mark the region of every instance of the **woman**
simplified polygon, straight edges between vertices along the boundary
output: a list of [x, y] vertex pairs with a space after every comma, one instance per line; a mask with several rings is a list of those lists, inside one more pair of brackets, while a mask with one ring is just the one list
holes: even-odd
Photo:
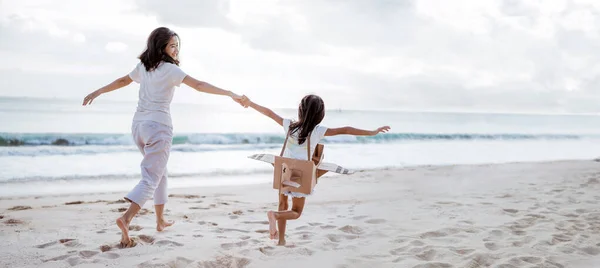
[[142, 180], [124, 197], [131, 203], [127, 211], [115, 222], [122, 232], [120, 246], [125, 248], [137, 245], [128, 235], [129, 225], [133, 218], [150, 198], [154, 198], [157, 224], [157, 231], [161, 231], [166, 227], [171, 226], [173, 222], [166, 221], [163, 216], [164, 206], [167, 201], [167, 164], [172, 143], [173, 131], [170, 110], [170, 106], [174, 93], [175, 87], [183, 83], [201, 92], [212, 94], [228, 96], [240, 104], [241, 97], [233, 92], [221, 89], [208, 83], [197, 80], [183, 72], [179, 67], [179, 35], [164, 26], [154, 30], [147, 39], [146, 49], [139, 57], [140, 61], [130, 73], [91, 93], [84, 98], [83, 105], [91, 104], [93, 100], [102, 94], [127, 86], [133, 81], [140, 84], [138, 105], [132, 123], [132, 134], [135, 142], [144, 157], [141, 163]]

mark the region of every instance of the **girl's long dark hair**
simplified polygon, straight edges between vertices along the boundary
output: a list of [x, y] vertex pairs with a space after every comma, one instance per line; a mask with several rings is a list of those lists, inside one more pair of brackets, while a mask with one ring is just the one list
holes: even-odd
[[146, 71], [152, 71], [157, 68], [159, 64], [163, 61], [178, 65], [179, 65], [179, 61], [171, 57], [164, 52], [164, 50], [167, 45], [172, 37], [176, 35], [179, 40], [179, 36], [173, 31], [168, 28], [164, 27], [159, 27], [152, 31], [147, 40], [147, 45], [145, 51], [140, 54], [139, 58], [145, 67]]
[[323, 119], [325, 114], [325, 106], [323, 100], [319, 96], [313, 95], [306, 95], [302, 100], [299, 106], [298, 113], [298, 121], [291, 123], [289, 129], [289, 133], [292, 134], [298, 132], [298, 143], [302, 144], [307, 140], [308, 136], [314, 129]]

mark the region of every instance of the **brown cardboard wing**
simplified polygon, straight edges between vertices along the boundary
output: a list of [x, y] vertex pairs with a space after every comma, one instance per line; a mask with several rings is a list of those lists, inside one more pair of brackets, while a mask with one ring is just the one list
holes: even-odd
[[[333, 163], [329, 163], [322, 161], [323, 157], [323, 144], [318, 144], [312, 158], [313, 162], [317, 165], [317, 177], [329, 171], [340, 174], [353, 174], [354, 171], [343, 167]], [[271, 164], [274, 164], [275, 159], [276, 155], [270, 154], [253, 154], [255, 155], [248, 156], [248, 158], [264, 162]]]

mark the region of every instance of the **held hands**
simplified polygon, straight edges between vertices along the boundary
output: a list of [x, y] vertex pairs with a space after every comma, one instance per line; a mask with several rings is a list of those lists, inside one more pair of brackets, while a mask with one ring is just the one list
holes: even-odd
[[373, 135], [377, 135], [379, 133], [384, 133], [388, 132], [391, 128], [388, 126], [382, 126], [384, 127], [380, 127], [375, 130], [374, 130], [370, 133]]
[[237, 103], [244, 107], [245, 108], [247, 108], [247, 106], [242, 103], [242, 102], [244, 95], [243, 97], [238, 95], [232, 92], [230, 92], [229, 96]]
[[242, 97], [241, 104], [246, 108], [250, 106], [251, 102], [251, 101], [247, 96], [243, 95]]

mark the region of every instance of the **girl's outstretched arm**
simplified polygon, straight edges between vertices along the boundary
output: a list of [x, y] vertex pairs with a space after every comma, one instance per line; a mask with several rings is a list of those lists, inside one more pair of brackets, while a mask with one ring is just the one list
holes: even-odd
[[250, 107], [268, 117], [275, 121], [277, 123], [281, 126], [283, 126], [283, 118], [274, 112], [270, 109], [257, 104], [253, 102], [248, 98], [244, 96], [243, 95], [241, 104], [246, 107]]
[[83, 105], [84, 106], [92, 103], [92, 101], [100, 95], [126, 86], [130, 84], [133, 80], [128, 76], [130, 75], [126, 75], [122, 77], [117, 79], [111, 83], [89, 94], [84, 98], [82, 106]]
[[325, 131], [325, 136], [331, 136], [342, 135], [347, 134], [345, 135], [366, 136], [373, 136], [379, 133], [384, 133], [390, 130], [390, 126], [386, 126], [380, 127], [375, 130], [368, 130], [358, 129], [353, 127], [345, 126], [347, 127], [335, 128], [328, 128], [326, 132]]
[[236, 94], [231, 91], [222, 89], [212, 85], [206, 82], [200, 81], [188, 75], [183, 79], [183, 83], [196, 90], [202, 92], [210, 94], [221, 95], [229, 96], [235, 101], [241, 105], [241, 101], [242, 97]]

